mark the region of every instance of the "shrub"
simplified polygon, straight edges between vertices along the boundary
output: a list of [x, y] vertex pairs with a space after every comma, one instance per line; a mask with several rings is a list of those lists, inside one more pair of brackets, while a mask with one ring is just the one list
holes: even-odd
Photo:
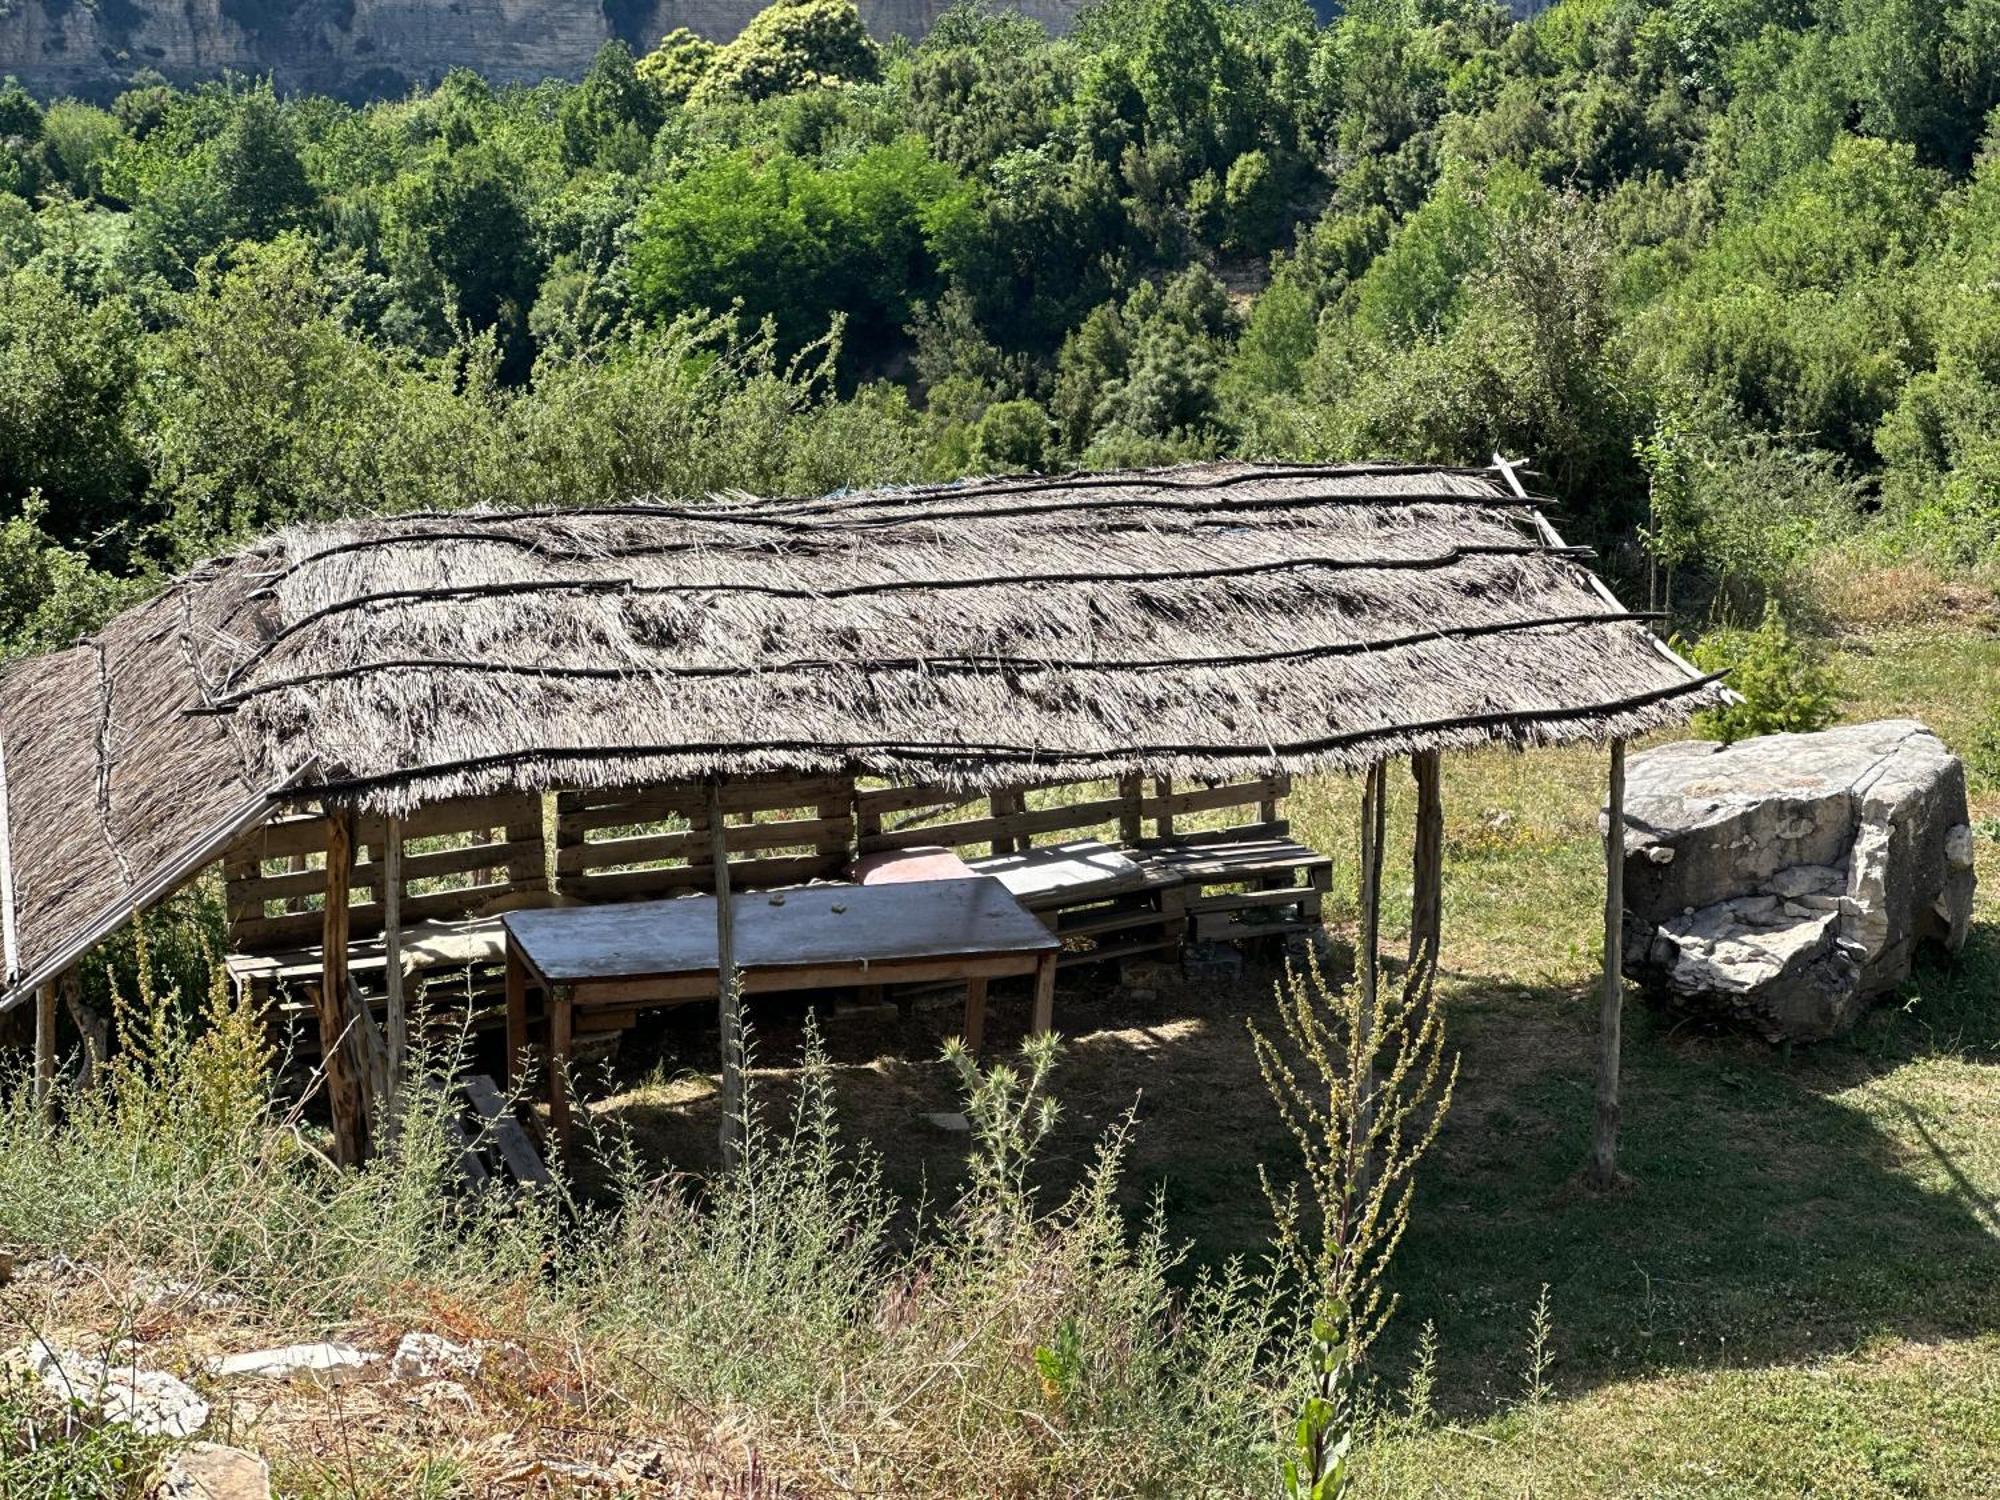
[[1792, 634], [1775, 602], [1766, 605], [1761, 623], [1753, 630], [1725, 629], [1712, 632], [1692, 648], [1693, 660], [1707, 671], [1729, 671], [1728, 683], [1739, 701], [1697, 716], [1696, 730], [1723, 743], [1774, 733], [1809, 732], [1826, 726], [1835, 717], [1838, 699], [1832, 676], [1813, 647]]

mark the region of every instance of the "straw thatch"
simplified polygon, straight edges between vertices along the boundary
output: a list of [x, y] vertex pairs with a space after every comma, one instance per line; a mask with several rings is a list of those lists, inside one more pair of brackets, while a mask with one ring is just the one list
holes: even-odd
[[201, 570], [78, 649], [14, 666], [0, 682], [17, 979], [32, 978], [106, 917], [123, 915], [212, 854], [286, 788], [400, 813], [434, 799], [512, 789], [655, 783], [726, 773], [840, 770], [977, 787], [1129, 772], [1199, 778], [1353, 768], [1413, 749], [1627, 737], [1682, 718], [1720, 691], [1672, 656], [1601, 587], [1505, 471], [1216, 465], [1184, 470], [683, 507], [644, 503], [549, 513], [410, 515], [293, 529]]

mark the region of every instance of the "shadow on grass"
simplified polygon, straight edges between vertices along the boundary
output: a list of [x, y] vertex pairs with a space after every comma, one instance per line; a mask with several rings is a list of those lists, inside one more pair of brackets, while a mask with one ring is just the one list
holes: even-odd
[[[1945, 1340], [2000, 1328], [2000, 1151], [1971, 1163], [1886, 1081], [1918, 1079], [1941, 1058], [1968, 1065], [2000, 1115], [2000, 1033], [2000, 930], [1985, 925], [1961, 963], [1921, 975], [1912, 1007], [1880, 1012], [1854, 1041], [1788, 1055], [1752, 1040], [1703, 1032], [1635, 1000], [1628, 1008], [1621, 1163], [1633, 1185], [1606, 1197], [1577, 1185], [1591, 1124], [1595, 994], [1461, 978], [1446, 989], [1453, 1043], [1464, 1055], [1457, 1103], [1422, 1178], [1416, 1212], [1393, 1274], [1402, 1303], [1378, 1366], [1392, 1383], [1425, 1321], [1438, 1329], [1440, 1406], [1477, 1415], [1520, 1397], [1532, 1309], [1547, 1283], [1556, 1327], [1554, 1385], [1568, 1391], [1653, 1372], [1806, 1361], [1886, 1336]], [[1065, 1116], [1041, 1167], [1049, 1191], [1073, 1182], [1101, 1132], [1138, 1101], [1126, 1199], [1136, 1215], [1159, 1193], [1174, 1236], [1190, 1241], [1195, 1264], [1262, 1252], [1269, 1221], [1257, 1181], [1260, 1164], [1283, 1179], [1296, 1160], [1258, 1076], [1244, 1021], [1272, 1021], [1271, 971], [1252, 969], [1230, 998], [1152, 1008], [1065, 980], [1057, 1024], [1071, 1039], [1056, 1081]], [[959, 1108], [948, 1071], [932, 1060], [957, 1017], [946, 1009], [902, 1023], [829, 1030], [845, 1132], [880, 1151], [889, 1183], [913, 1199], [950, 1200], [968, 1144], [923, 1117]], [[650, 1159], [703, 1170], [715, 1156], [715, 1101], [705, 1077], [627, 1092], [605, 1105]], [[799, 1046], [795, 1014], [773, 1013], [762, 1023], [766, 1099], [780, 1099]], [[996, 990], [992, 1054], [1018, 1043], [1026, 1000]], [[713, 1066], [691, 1036], [689, 1063]]]

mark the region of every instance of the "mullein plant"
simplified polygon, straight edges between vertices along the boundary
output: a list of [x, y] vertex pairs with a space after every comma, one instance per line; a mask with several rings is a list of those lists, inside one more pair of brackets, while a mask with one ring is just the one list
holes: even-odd
[[1433, 965], [1427, 957], [1411, 967], [1399, 993], [1379, 985], [1371, 1002], [1360, 984], [1330, 985], [1313, 954], [1302, 969], [1289, 967], [1278, 989], [1280, 1032], [1275, 1037], [1250, 1024], [1261, 1075], [1302, 1155], [1307, 1203], [1296, 1185], [1281, 1190], [1265, 1175], [1262, 1182], [1276, 1220], [1275, 1257], [1308, 1299], [1300, 1321], [1308, 1331], [1307, 1382], [1282, 1473], [1290, 1500], [1332, 1500], [1351, 1489], [1356, 1371], [1397, 1305], [1383, 1278], [1409, 1223], [1416, 1167], [1437, 1137], [1457, 1080], [1457, 1055], [1447, 1057], [1441, 1012], [1433, 1000]]

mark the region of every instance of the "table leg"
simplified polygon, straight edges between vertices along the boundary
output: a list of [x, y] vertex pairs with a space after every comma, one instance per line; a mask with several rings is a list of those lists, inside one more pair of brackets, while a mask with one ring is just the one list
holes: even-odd
[[983, 1043], [988, 984], [986, 977], [975, 977], [966, 980], [966, 1000], [964, 1022], [964, 1041], [967, 1051], [976, 1056]]
[[527, 975], [524, 963], [510, 941], [505, 954], [506, 1036], [503, 1083], [510, 1090], [519, 1086], [528, 1069]]
[[1035, 993], [1032, 1017], [1032, 1032], [1036, 1035], [1046, 1034], [1052, 1027], [1054, 995], [1057, 967], [1057, 955], [1052, 952], [1042, 956], [1035, 974]]
[[551, 1134], [566, 1155], [572, 1142], [572, 1105], [569, 1074], [573, 1026], [573, 1007], [572, 992], [568, 986], [552, 986], [549, 1002], [550, 1015], [549, 1074], [549, 1105]]

